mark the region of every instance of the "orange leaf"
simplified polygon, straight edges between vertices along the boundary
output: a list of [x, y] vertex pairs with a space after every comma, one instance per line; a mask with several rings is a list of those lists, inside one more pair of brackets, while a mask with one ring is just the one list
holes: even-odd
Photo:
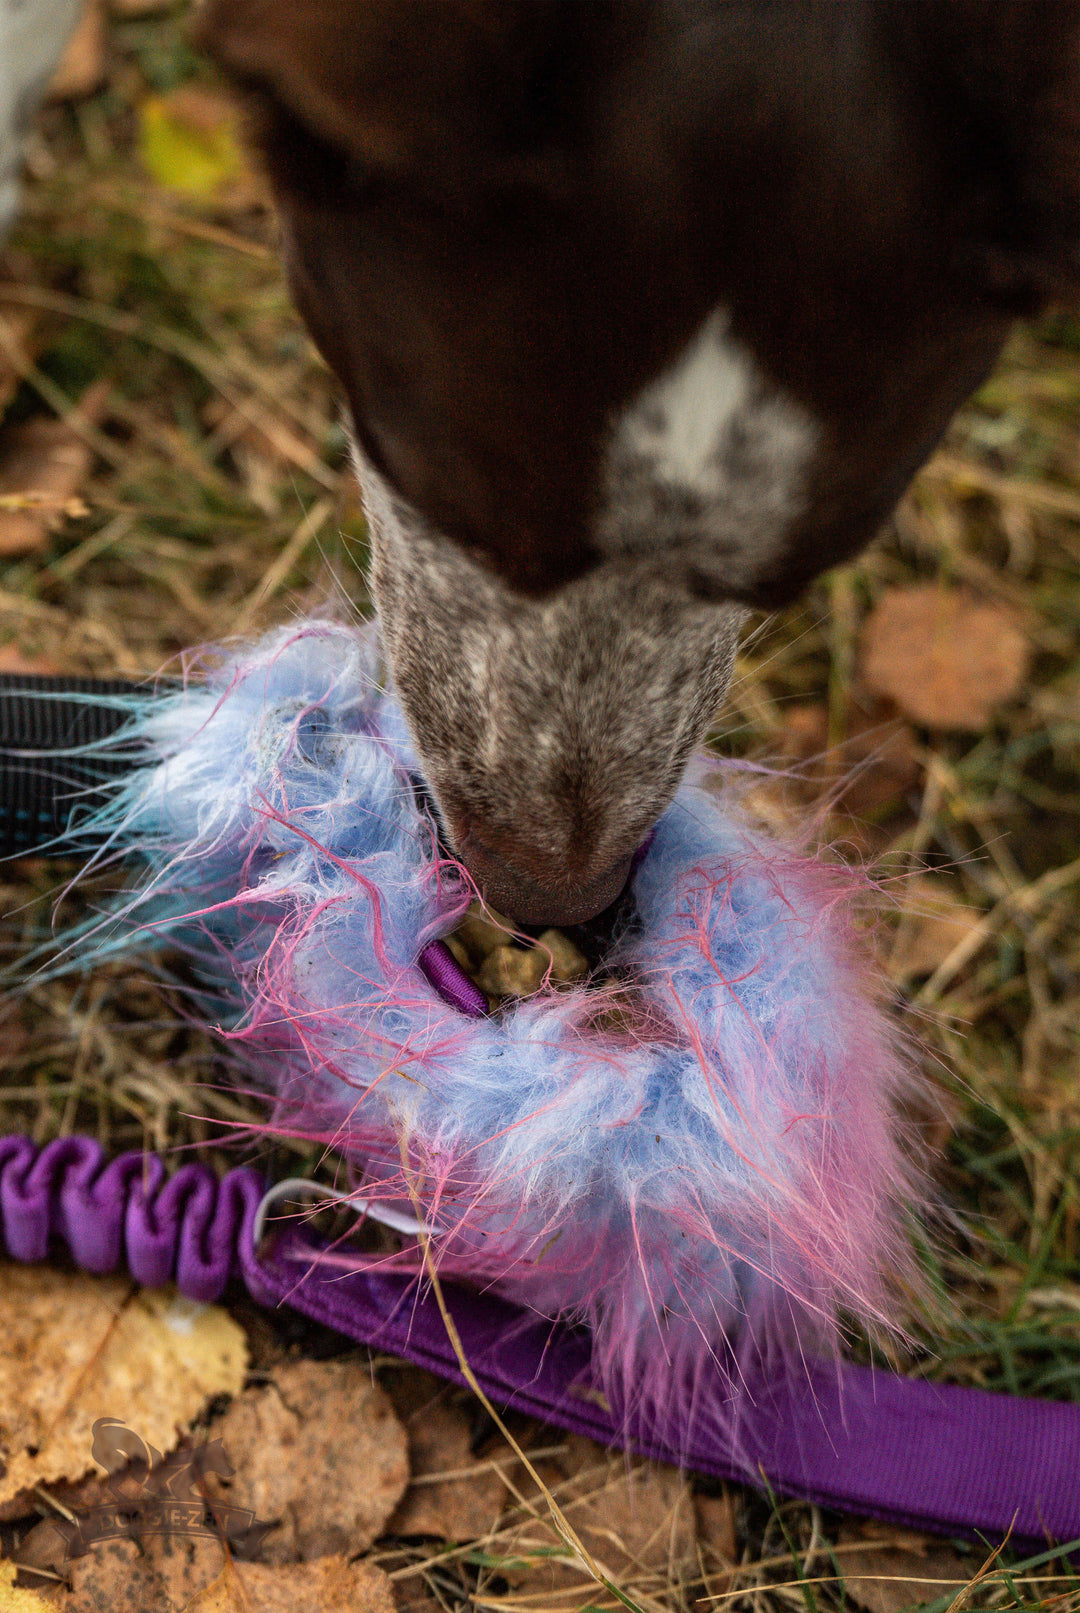
[[862, 650], [862, 676], [871, 690], [891, 698], [906, 715], [927, 728], [978, 730], [986, 726], [998, 704], [1015, 697], [1023, 686], [1030, 660], [1030, 645], [1017, 625], [1014, 612], [999, 604], [981, 601], [963, 591], [946, 589], [936, 584], [922, 584], [886, 592], [865, 623]]

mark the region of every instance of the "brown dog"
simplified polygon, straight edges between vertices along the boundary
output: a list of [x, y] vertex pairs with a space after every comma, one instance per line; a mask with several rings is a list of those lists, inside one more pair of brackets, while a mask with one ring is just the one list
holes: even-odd
[[373, 540], [373, 584], [393, 675], [450, 840], [492, 902], [524, 921], [570, 922], [601, 910], [622, 888], [633, 851], [669, 800], [726, 687], [745, 604], [775, 606], [869, 541], [963, 400], [993, 364], [1012, 320], [1080, 287], [1080, 0], [209, 0], [201, 42], [250, 93], [281, 212], [289, 271], [300, 310], [348, 396]]

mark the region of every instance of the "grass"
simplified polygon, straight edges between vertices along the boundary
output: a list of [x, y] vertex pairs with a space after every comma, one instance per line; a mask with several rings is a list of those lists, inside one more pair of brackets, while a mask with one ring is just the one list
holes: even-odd
[[[960, 416], [878, 546], [748, 636], [716, 742], [729, 753], [795, 761], [800, 773], [769, 810], [800, 818], [831, 793], [830, 829], [854, 855], [872, 857], [899, 909], [884, 921], [884, 955], [919, 923], [919, 903], [901, 913], [912, 871], [973, 913], [978, 924], [928, 969], [899, 975], [895, 987], [940, 1104], [923, 1122], [940, 1158], [942, 1195], [967, 1216], [927, 1257], [941, 1303], [912, 1322], [916, 1343], [897, 1365], [928, 1377], [1027, 1394], [1080, 1400], [1078, 1152], [1080, 1148], [1080, 671], [1080, 321], [1059, 314], [1016, 334], [998, 370]], [[171, 14], [113, 26], [108, 81], [91, 100], [45, 113], [36, 139], [24, 216], [0, 266], [0, 316], [32, 328], [30, 351], [10, 380], [6, 425], [70, 410], [95, 381], [109, 383], [104, 413], [88, 434], [97, 459], [82, 492], [87, 513], [56, 526], [40, 549], [9, 561], [0, 586], [0, 649], [71, 672], [138, 673], [158, 668], [189, 646], [278, 621], [329, 598], [363, 610], [364, 531], [347, 474], [335, 390], [292, 314], [273, 252], [274, 224], [253, 178], [221, 200], [193, 200], [152, 183], [138, 163], [135, 107], [144, 96], [203, 78]], [[0, 1028], [6, 1072], [0, 1122], [42, 1141], [70, 1130], [90, 1130], [111, 1148], [197, 1146], [219, 1159], [219, 1124], [251, 1116], [252, 1100], [228, 1086], [214, 1039], [179, 1017], [167, 983], [149, 970], [115, 964], [84, 979], [29, 983], [5, 1003]], [[979, 733], [933, 732], [911, 727], [861, 687], [859, 642], [866, 615], [892, 587], [933, 577], [964, 585], [1015, 610], [1034, 649], [1028, 685]], [[843, 1607], [843, 1572], [867, 1545], [844, 1536], [843, 1520], [810, 1507], [731, 1492], [731, 1560], [703, 1554], [695, 1575], [628, 1574], [623, 1595], [644, 1609]], [[618, 1605], [599, 1585], [515, 1600], [506, 1543], [538, 1562], [565, 1550], [540, 1511], [526, 1539], [509, 1514], [499, 1535], [446, 1551], [398, 1545], [384, 1555], [399, 1587], [423, 1585], [425, 1602], [495, 1608]], [[28, 862], [0, 870], [5, 961], [20, 957], [54, 923], [57, 867]], [[1080, 1608], [1080, 1590], [1056, 1562], [1035, 1560], [990, 1573], [967, 1605]], [[262, 1160], [275, 1175], [306, 1175], [320, 1164], [301, 1144]], [[952, 1600], [912, 1583], [910, 1601], [945, 1608]], [[60, 917], [72, 918], [94, 893], [66, 897]], [[972, 1549], [959, 1562], [974, 1577], [986, 1554]]]

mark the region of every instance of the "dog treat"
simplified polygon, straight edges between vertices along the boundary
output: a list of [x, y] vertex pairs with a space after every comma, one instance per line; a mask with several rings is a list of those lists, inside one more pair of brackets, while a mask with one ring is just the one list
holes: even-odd
[[554, 927], [543, 931], [535, 941], [517, 932], [512, 921], [494, 909], [473, 902], [456, 931], [445, 942], [462, 969], [486, 995], [493, 1010], [508, 998], [526, 997], [545, 986], [568, 985], [585, 979], [589, 972], [588, 961], [568, 937]]
[[549, 971], [550, 958], [538, 948], [515, 947], [509, 944], [496, 947], [488, 955], [475, 978], [477, 983], [490, 998], [525, 997], [539, 989]]
[[587, 960], [570, 939], [557, 929], [551, 928], [542, 932], [538, 939], [537, 946], [551, 953], [551, 976], [561, 984], [569, 984], [585, 978], [589, 969]]
[[517, 928], [512, 920], [495, 909], [474, 901], [469, 907], [454, 933], [454, 937], [465, 950], [471, 966], [479, 967], [483, 961], [495, 948], [506, 944], [515, 936]]

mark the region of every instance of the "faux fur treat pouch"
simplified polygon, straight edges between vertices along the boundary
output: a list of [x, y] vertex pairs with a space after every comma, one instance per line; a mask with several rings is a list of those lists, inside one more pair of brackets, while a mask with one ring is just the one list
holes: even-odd
[[676, 1395], [692, 1421], [696, 1386], [725, 1372], [737, 1398], [739, 1352], [750, 1347], [782, 1362], [835, 1351], [844, 1318], [887, 1329], [894, 1320], [896, 1284], [911, 1272], [907, 1221], [921, 1188], [898, 1135], [897, 1109], [910, 1075], [849, 918], [860, 876], [781, 847], [754, 829], [740, 807], [740, 772], [703, 760], [660, 821], [632, 880], [638, 920], [615, 939], [604, 966], [625, 983], [613, 1014], [607, 987], [544, 989], [489, 1016], [471, 1017], [446, 1001], [417, 960], [434, 939], [449, 934], [472, 897], [414, 786], [418, 766], [394, 695], [381, 687], [375, 633], [318, 621], [278, 630], [256, 644], [207, 656], [182, 689], [146, 696], [119, 737], [146, 746], [146, 764], [122, 776], [96, 825], [109, 853], [141, 859], [144, 872], [110, 917], [83, 935], [83, 956], [178, 943], [194, 955], [216, 994], [224, 1033], [274, 1099], [268, 1126], [322, 1137], [355, 1165], [358, 1194], [402, 1225], [428, 1228], [394, 1252], [335, 1256], [424, 1272], [424, 1242], [440, 1275], [494, 1290], [538, 1314], [588, 1325], [597, 1382], [627, 1421]]

